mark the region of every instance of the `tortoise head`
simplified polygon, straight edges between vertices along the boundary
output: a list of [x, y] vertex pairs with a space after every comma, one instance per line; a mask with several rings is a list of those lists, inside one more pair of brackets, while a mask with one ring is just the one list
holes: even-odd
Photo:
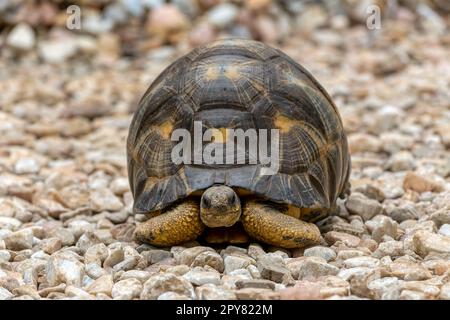
[[219, 227], [229, 227], [235, 224], [239, 220], [241, 213], [241, 206], [239, 197], [232, 188], [222, 185], [217, 185], [211, 187], [204, 191], [201, 199], [200, 210], [200, 215], [201, 219], [205, 225], [212, 228]]

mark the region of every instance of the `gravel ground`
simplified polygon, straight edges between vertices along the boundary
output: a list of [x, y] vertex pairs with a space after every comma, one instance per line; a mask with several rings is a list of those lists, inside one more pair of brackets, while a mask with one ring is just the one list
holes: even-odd
[[[144, 56], [131, 60], [121, 58], [114, 43], [107, 36], [95, 46], [80, 38], [74, 39], [82, 49], [78, 56], [65, 63], [41, 63], [42, 55], [55, 62], [64, 61], [67, 50], [54, 44], [45, 56], [45, 48], [28, 54], [25, 59], [12, 55], [0, 59], [0, 219], [0, 299], [336, 299], [450, 299], [450, 37], [435, 23], [417, 28], [414, 17], [406, 15], [394, 22], [389, 20], [380, 32], [368, 33], [363, 26], [345, 27], [336, 22], [333, 28], [317, 29], [290, 37], [279, 47], [305, 66], [323, 84], [339, 107], [348, 136], [352, 157], [352, 195], [339, 203], [340, 213], [319, 223], [323, 238], [319, 246], [292, 251], [252, 243], [247, 246], [212, 247], [195, 242], [169, 248], [157, 248], [133, 242], [132, 235], [137, 222], [145, 220], [145, 216], [131, 215], [132, 199], [127, 179], [125, 144], [130, 119], [139, 98], [164, 66], [189, 50], [190, 45], [162, 46], [151, 50]], [[92, 50], [96, 51], [95, 59], [89, 58]]]

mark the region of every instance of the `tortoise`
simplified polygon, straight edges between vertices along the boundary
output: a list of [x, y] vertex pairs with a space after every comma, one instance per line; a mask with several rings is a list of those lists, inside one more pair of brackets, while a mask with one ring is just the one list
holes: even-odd
[[[350, 159], [347, 140], [337, 108], [323, 87], [299, 64], [279, 50], [257, 41], [233, 38], [221, 40], [196, 48], [167, 67], [152, 83], [141, 99], [131, 122], [127, 144], [127, 155], [129, 182], [134, 199], [133, 214], [144, 214], [150, 218], [137, 226], [134, 235], [137, 240], [157, 246], [173, 246], [199, 238], [211, 243], [245, 243], [251, 238], [267, 244], [287, 248], [298, 248], [319, 243], [322, 235], [315, 223], [337, 208], [336, 201], [349, 193]], [[180, 142], [172, 137], [177, 128], [195, 136], [196, 124], [200, 123], [198, 133], [204, 134], [209, 130], [214, 132], [209, 142], [216, 145], [236, 137], [226, 137], [225, 129], [259, 130], [264, 129], [278, 132], [278, 157], [278, 170], [267, 171], [269, 164], [255, 161], [248, 150], [239, 149], [240, 161], [236, 161], [238, 148], [231, 150], [234, 163], [196, 161], [174, 161], [173, 150]], [[195, 142], [189, 140], [183, 145], [188, 148], [179, 154], [198, 156], [207, 146], [192, 151]], [[244, 137], [247, 148], [255, 143]], [[217, 132], [224, 133], [220, 138]]]

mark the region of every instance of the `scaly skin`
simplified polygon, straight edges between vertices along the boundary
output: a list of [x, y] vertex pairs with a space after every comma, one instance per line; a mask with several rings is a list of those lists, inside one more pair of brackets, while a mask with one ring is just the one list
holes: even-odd
[[316, 225], [298, 219], [285, 214], [276, 209], [268, 203], [263, 203], [256, 201], [249, 201], [243, 206], [243, 210], [241, 218], [242, 223], [247, 233], [254, 238], [265, 243], [290, 249], [291, 248], [300, 248], [308, 245], [319, 244], [321, 237], [320, 231]]
[[[264, 243], [286, 248], [298, 248], [319, 243], [321, 238], [320, 232], [316, 225], [298, 219], [288, 215], [269, 203], [265, 203], [254, 200], [250, 200], [243, 205], [241, 221], [246, 233], [250, 236]], [[204, 232], [205, 226], [200, 217], [199, 202], [189, 199], [142, 223], [136, 228], [135, 238], [139, 241], [162, 247], [177, 245], [189, 241], [194, 240]], [[212, 243], [242, 243], [248, 240], [246, 236], [239, 227], [235, 225], [229, 228], [210, 228], [204, 239]]]
[[161, 247], [177, 245], [178, 244], [196, 239], [203, 231], [205, 227], [200, 218], [198, 202], [191, 200], [186, 200], [165, 212], [142, 223], [136, 228], [134, 236], [138, 241], [148, 243], [152, 245]]

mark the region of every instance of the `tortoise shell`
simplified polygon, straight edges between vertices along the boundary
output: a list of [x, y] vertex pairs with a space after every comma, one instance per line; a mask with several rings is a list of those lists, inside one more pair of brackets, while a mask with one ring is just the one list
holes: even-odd
[[[129, 180], [134, 199], [134, 213], [146, 213], [164, 208], [179, 200], [216, 184], [223, 184], [275, 202], [289, 204], [319, 212], [326, 211], [334, 207], [337, 198], [347, 192], [350, 163], [347, 140], [337, 108], [323, 88], [305, 69], [285, 54], [260, 42], [240, 39], [230, 39], [217, 41], [194, 50], [180, 58], [165, 69], [150, 86], [142, 98], [131, 122], [127, 144], [127, 153]], [[279, 171], [274, 175], [261, 174], [262, 164], [248, 164], [218, 165], [174, 163], [171, 158], [172, 148], [179, 142], [170, 140], [173, 129], [182, 128], [194, 132], [194, 121], [202, 121], [203, 131], [207, 128], [279, 129]]]

